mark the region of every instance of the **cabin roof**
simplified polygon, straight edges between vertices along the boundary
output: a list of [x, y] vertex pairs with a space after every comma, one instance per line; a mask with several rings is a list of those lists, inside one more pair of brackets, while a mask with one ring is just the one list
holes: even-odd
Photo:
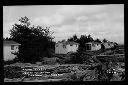
[[3, 43], [5, 45], [22, 45], [14, 41], [10, 40], [4, 40]]
[[61, 43], [65, 45], [69, 45], [68, 44], [72, 45], [76, 44], [74, 45], [78, 44], [77, 45], [80, 43], [72, 42], [64, 41], [66, 42], [59, 42], [57, 43]]
[[94, 42], [89, 42], [87, 43], [85, 44], [100, 44], [102, 43]]
[[67, 46], [69, 44], [77, 44], [79, 43], [73, 42], [66, 42]]
[[103, 44], [107, 43], [108, 44], [115, 44], [112, 42], [104, 42]]

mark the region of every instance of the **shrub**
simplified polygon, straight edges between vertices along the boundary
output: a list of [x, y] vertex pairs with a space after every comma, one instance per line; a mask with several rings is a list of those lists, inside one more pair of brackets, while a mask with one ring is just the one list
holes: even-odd
[[16, 66], [7, 66], [5, 67], [4, 68], [4, 77], [7, 78], [11, 79], [14, 78], [21, 78], [22, 76], [22, 72], [21, 71], [22, 69], [20, 67]]
[[12, 64], [18, 62], [18, 58], [16, 56], [16, 58], [12, 60], [4, 61], [4, 65], [7, 65]]

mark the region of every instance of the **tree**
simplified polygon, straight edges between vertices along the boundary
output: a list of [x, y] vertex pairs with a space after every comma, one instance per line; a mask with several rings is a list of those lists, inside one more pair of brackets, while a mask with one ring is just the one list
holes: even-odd
[[102, 42], [108, 42], [108, 40], [104, 38]]
[[81, 35], [80, 39], [80, 43], [87, 43], [87, 39], [88, 39], [86, 35]]
[[66, 42], [66, 40], [64, 39], [60, 42]]
[[102, 50], [106, 48], [105, 47], [102, 42], [101, 47]]
[[90, 34], [88, 36], [87, 42], [91, 42], [94, 41]]
[[67, 40], [68, 41], [78, 42], [79, 39], [78, 39], [76, 34], [74, 35]]
[[26, 16], [24, 17], [20, 17], [22, 18], [18, 20], [20, 21], [22, 26], [24, 26], [29, 27], [30, 23], [28, 18]]
[[86, 43], [94, 41], [90, 34], [88, 36], [84, 35], [81, 35], [80, 39], [79, 40], [79, 45], [80, 43], [79, 50], [80, 51], [86, 51], [85, 47], [86, 49], [85, 44]]
[[29, 22], [27, 17], [21, 17], [21, 19], [19, 19], [20, 23], [21, 24], [17, 24], [17, 23], [13, 25], [13, 27], [10, 31], [10, 38], [19, 43], [23, 45], [26, 43], [24, 42], [28, 42], [27, 41], [32, 39], [33, 38], [31, 33], [32, 31], [29, 27], [30, 23], [31, 22]]
[[30, 26], [31, 23], [30, 23], [28, 18], [25, 16], [26, 17], [21, 17], [21, 19], [19, 19], [20, 23], [21, 24], [14, 24], [12, 29], [10, 31], [10, 36], [11, 34], [10, 38], [15, 41], [21, 44], [20, 48], [19, 49], [19, 54], [17, 55], [19, 60], [19, 61], [24, 62], [34, 62], [39, 61], [44, 57], [52, 56], [50, 55], [53, 54], [48, 51], [54, 49], [54, 45], [55, 43], [51, 40], [53, 39], [52, 34], [54, 33], [49, 30], [50, 27], [36, 26]]
[[71, 62], [76, 64], [77, 63], [82, 64], [84, 59], [85, 58], [81, 52], [76, 52], [78, 53], [73, 53], [69, 56], [71, 56]]
[[102, 43], [100, 39], [96, 38], [98, 39], [94, 40], [94, 42]]

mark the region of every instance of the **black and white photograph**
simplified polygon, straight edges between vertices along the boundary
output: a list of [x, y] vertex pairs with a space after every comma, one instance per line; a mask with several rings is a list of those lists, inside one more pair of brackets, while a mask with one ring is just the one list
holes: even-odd
[[97, 4], [95, 5], [19, 5], [3, 6], [3, 49], [4, 71], [4, 82], [60, 82], [67, 81], [65, 82], [74, 81], [85, 81], [83, 82], [90, 81], [125, 81], [125, 62], [124, 39], [124, 4]]

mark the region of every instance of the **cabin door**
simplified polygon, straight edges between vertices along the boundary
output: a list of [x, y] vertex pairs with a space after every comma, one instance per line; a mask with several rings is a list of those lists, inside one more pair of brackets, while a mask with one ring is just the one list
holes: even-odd
[[87, 44], [86, 46], [86, 50], [91, 50], [91, 44]]

